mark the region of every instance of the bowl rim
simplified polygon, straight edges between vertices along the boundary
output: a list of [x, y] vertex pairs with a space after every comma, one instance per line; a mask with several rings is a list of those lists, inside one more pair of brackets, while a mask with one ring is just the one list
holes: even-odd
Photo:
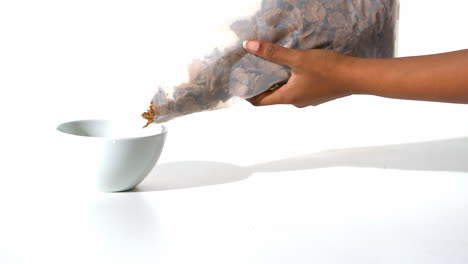
[[116, 141], [117, 140], [121, 141], [130, 140], [149, 138], [154, 137], [165, 136], [168, 131], [167, 127], [161, 124], [150, 124], [153, 125], [157, 125], [161, 127], [161, 130], [158, 132], [150, 133], [147, 135], [141, 136], [135, 135], [137, 136], [117, 136], [113, 137], [99, 136], [93, 136], [79, 135], [66, 132], [61, 130], [60, 128], [65, 125], [73, 123], [92, 122], [125, 122], [125, 120], [98, 119], [78, 119], [59, 123], [55, 128], [55, 131], [60, 134], [63, 135], [76, 138], [86, 138], [96, 140]]

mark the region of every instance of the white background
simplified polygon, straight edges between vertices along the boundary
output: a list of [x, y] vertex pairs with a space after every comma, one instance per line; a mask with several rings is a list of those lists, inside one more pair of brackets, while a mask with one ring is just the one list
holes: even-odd
[[[184, 117], [168, 123], [169, 136], [158, 166], [142, 184], [139, 192], [116, 194], [91, 194], [67, 185], [67, 171], [57, 171], [53, 132], [60, 121], [90, 118], [132, 118], [144, 111], [155, 90], [161, 68], [161, 54], [183, 53], [183, 46], [203, 47], [204, 39], [194, 37], [185, 43], [178, 42], [179, 35], [195, 33], [173, 31], [163, 18], [171, 17], [179, 27], [188, 22], [183, 16], [164, 9], [159, 1], [6, 1], [0, 2], [0, 119], [2, 123], [0, 153], [2, 160], [0, 170], [0, 263], [351, 263], [468, 263], [467, 160], [468, 106], [425, 102], [414, 102], [365, 96], [352, 96], [319, 106], [302, 109], [286, 106], [254, 108], [243, 101], [228, 109]], [[402, 0], [401, 7], [398, 48], [400, 56], [422, 55], [468, 48], [466, 5], [462, 0], [432, 1]]]

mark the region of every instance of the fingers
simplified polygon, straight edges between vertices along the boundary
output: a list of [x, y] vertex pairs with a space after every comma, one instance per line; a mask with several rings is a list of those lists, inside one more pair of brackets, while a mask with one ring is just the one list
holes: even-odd
[[[259, 40], [250, 40], [248, 41], [244, 41], [243, 46], [246, 50], [258, 56], [277, 64], [281, 64], [287, 66], [294, 72], [300, 72], [300, 67], [303, 60], [304, 53], [300, 50], [290, 49], [271, 43]], [[249, 99], [246, 100], [256, 106], [279, 104], [288, 104], [290, 100], [287, 99], [292, 97], [288, 95], [288, 83], [272, 91], [267, 91]]]
[[261, 106], [279, 104], [284, 104], [286, 103], [283, 91], [284, 86], [280, 88], [272, 91], [267, 91], [260, 94], [251, 98], [247, 99], [252, 105], [257, 106]]
[[258, 56], [268, 60], [275, 63], [284, 65], [288, 66], [293, 69], [297, 66], [301, 58], [301, 54], [299, 50], [290, 49], [271, 43], [258, 40], [243, 41], [243, 47], [248, 51]]

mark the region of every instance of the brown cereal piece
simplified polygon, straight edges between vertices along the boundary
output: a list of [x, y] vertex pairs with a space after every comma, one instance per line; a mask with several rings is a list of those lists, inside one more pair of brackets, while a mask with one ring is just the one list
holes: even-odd
[[153, 100], [152, 102], [151, 100], [149, 109], [141, 115], [143, 118], [147, 120], [147, 122], [143, 127], [145, 128], [151, 124], [152, 123], [153, 123], [155, 116], [155, 105], [153, 104]]

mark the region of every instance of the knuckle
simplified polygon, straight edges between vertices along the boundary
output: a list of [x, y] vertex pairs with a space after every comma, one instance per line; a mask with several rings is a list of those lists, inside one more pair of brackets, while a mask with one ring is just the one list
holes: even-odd
[[294, 95], [288, 98], [288, 104], [290, 104], [296, 107], [297, 108], [303, 108], [307, 106], [307, 103], [305, 103], [304, 99], [301, 97], [297, 95]]
[[254, 106], [259, 106], [260, 105], [259, 102], [255, 101], [251, 101], [251, 104]]
[[310, 105], [306, 103], [305, 103], [301, 101], [302, 102], [297, 102], [293, 104], [296, 108], [304, 108]]
[[270, 59], [274, 59], [274, 57], [276, 53], [276, 47], [273, 45], [270, 44], [265, 47], [264, 54], [265, 58]]
[[254, 106], [258, 106], [258, 103], [255, 99], [251, 98], [250, 99], [246, 99], [248, 102]]
[[307, 60], [305, 54], [299, 53], [300, 52], [296, 53], [294, 57], [293, 58], [294, 64], [293, 62], [293, 67], [296, 69], [303, 69], [303, 67], [306, 63]]
[[296, 97], [298, 96], [290, 95], [286, 95], [283, 97], [283, 101], [287, 104], [289, 104], [297, 106], [299, 102], [298, 98]]

